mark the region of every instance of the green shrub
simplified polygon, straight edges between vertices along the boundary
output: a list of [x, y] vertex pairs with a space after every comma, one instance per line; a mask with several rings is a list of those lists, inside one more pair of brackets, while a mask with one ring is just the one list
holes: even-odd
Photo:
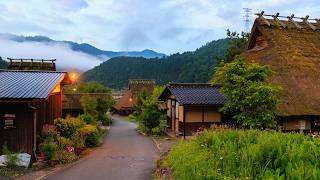
[[87, 147], [95, 147], [99, 144], [100, 134], [97, 127], [93, 125], [86, 125], [84, 126], [78, 130], [78, 131], [85, 140], [84, 140], [86, 148]]
[[75, 150], [82, 149], [85, 147], [85, 141], [83, 136], [78, 132], [77, 132], [73, 134], [72, 134], [70, 138], [70, 139], [72, 142], [72, 144], [75, 149]]
[[162, 136], [165, 135], [166, 131], [166, 121], [162, 120], [158, 123], [160, 124], [156, 127], [151, 129], [152, 135], [158, 136]]
[[66, 119], [62, 119], [60, 118], [55, 120], [54, 122], [60, 132], [61, 136], [69, 138], [74, 134], [76, 133], [77, 129], [83, 126], [83, 123], [80, 118], [67, 117]]
[[105, 114], [99, 114], [98, 116], [98, 120], [101, 121], [102, 125], [106, 126], [110, 126], [112, 123], [112, 119], [109, 115]]
[[86, 136], [85, 143], [86, 147], [95, 147], [99, 145], [100, 141], [100, 136], [99, 132], [92, 132]]
[[70, 163], [78, 159], [78, 158], [74, 152], [60, 151], [58, 151], [56, 157], [56, 158], [59, 162], [63, 164]]
[[10, 151], [7, 145], [8, 144], [4, 144], [2, 148], [2, 151], [3, 155], [7, 156], [5, 158], [6, 160], [5, 165], [10, 168], [12, 168], [16, 167], [19, 159], [18, 158], [18, 153], [13, 153], [15, 152]]
[[46, 155], [48, 160], [55, 160], [56, 158], [58, 147], [57, 143], [53, 142], [47, 142], [49, 141], [45, 142], [42, 145], [43, 151], [45, 155]]
[[95, 119], [92, 115], [88, 114], [84, 114], [80, 116], [81, 117], [79, 118], [87, 124], [96, 124], [97, 123]]
[[320, 175], [320, 139], [308, 137], [300, 134], [288, 134], [276, 132], [270, 132], [251, 130], [246, 131], [242, 130], [219, 130], [215, 131], [206, 131], [193, 140], [183, 142], [179, 144], [171, 150], [165, 162], [165, 164], [172, 168], [174, 172], [175, 179], [317, 179]]
[[58, 136], [56, 136], [56, 140], [55, 140], [57, 144], [58, 148], [58, 150], [65, 150], [66, 146], [72, 146], [73, 144], [73, 142], [69, 139], [64, 137]]

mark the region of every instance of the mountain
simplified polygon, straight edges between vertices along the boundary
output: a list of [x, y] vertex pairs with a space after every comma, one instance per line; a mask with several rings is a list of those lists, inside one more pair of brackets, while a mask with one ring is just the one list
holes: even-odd
[[80, 78], [84, 81], [96, 81], [104, 84], [112, 88], [119, 89], [123, 88], [127, 86], [128, 79], [155, 79], [158, 84], [165, 84], [169, 82], [208, 82], [211, 78], [218, 58], [223, 56], [229, 46], [229, 39], [222, 39], [210, 42], [194, 51], [174, 54], [161, 58], [154, 58], [148, 59], [140, 57], [116, 57], [104, 62], [98, 66], [84, 73]]
[[11, 34], [0, 34], [0, 38], [3, 38], [12, 40], [16, 42], [37, 42], [51, 44], [59, 43], [63, 43], [69, 45], [71, 49], [75, 51], [79, 51], [87, 54], [104, 58], [110, 58], [122, 56], [133, 57], [155, 58], [161, 58], [167, 55], [164, 55], [166, 54], [156, 52], [152, 50], [146, 49], [142, 51], [108, 51], [102, 50], [91, 45], [86, 43], [81, 43], [81, 44], [70, 41], [59, 41], [53, 40], [45, 36], [19, 36]]

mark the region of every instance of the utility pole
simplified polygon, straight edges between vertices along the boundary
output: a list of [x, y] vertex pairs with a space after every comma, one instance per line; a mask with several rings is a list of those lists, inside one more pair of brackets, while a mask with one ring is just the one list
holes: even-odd
[[245, 13], [243, 17], [244, 17], [245, 27], [244, 31], [247, 32], [249, 31], [250, 18], [249, 20], [251, 12], [252, 9], [248, 8], [243, 8], [244, 12]]

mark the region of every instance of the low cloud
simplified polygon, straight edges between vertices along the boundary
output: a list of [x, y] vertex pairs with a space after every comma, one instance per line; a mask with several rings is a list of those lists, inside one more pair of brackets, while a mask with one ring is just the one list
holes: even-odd
[[67, 71], [71, 70], [84, 71], [88, 70], [100, 64], [102, 60], [98, 58], [81, 52], [73, 51], [67, 44], [63, 43], [49, 43], [27, 42], [17, 42], [4, 38], [0, 38], [0, 55], [4, 60], [8, 57], [13, 58], [22, 58], [45, 59], [57, 59], [56, 64], [58, 70], [62, 70]]

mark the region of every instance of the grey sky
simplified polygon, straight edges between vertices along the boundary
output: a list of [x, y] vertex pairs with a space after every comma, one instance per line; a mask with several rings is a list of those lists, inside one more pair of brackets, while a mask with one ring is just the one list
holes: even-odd
[[[208, 0], [49, 0], [0, 0], [0, 33], [11, 33], [21, 35], [44, 35], [57, 40], [69, 40], [81, 43], [89, 43], [105, 50], [134, 50], [151, 49], [169, 54], [177, 52], [181, 52], [195, 49], [212, 40], [225, 37], [226, 29], [240, 31], [244, 30], [243, 13], [242, 8], [247, 7], [252, 9], [252, 12], [258, 12], [263, 10], [267, 13], [274, 13], [279, 12], [284, 15], [289, 15], [293, 13], [300, 16], [304, 16], [308, 14], [313, 18], [320, 17], [320, 10], [319, 0], [261, 0], [257, 1], [243, 0], [226, 1]], [[253, 21], [254, 15], [251, 15], [251, 22]]]

